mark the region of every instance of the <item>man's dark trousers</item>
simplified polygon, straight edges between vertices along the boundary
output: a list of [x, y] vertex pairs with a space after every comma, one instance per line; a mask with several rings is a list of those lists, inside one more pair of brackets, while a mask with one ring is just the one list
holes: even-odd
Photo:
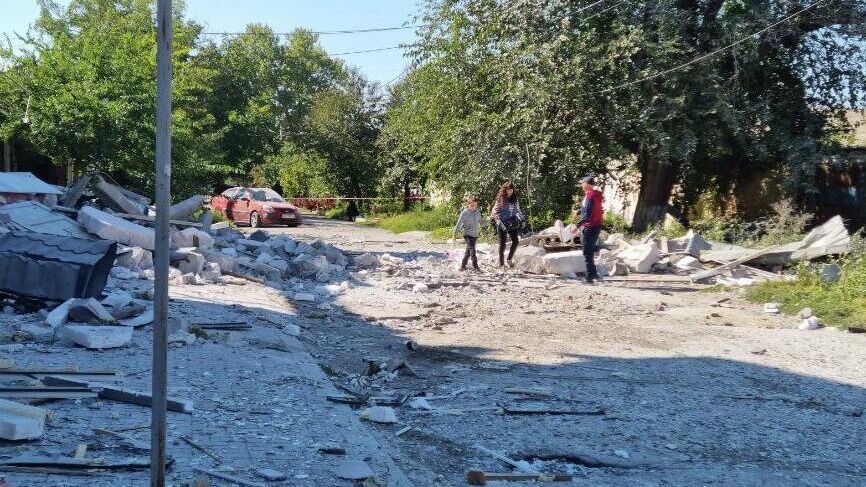
[[600, 233], [602, 227], [584, 227], [582, 230], [582, 237], [581, 241], [583, 248], [583, 253], [586, 265], [586, 278], [588, 282], [598, 278], [597, 269], [594, 260], [595, 253], [597, 250], [597, 243]]

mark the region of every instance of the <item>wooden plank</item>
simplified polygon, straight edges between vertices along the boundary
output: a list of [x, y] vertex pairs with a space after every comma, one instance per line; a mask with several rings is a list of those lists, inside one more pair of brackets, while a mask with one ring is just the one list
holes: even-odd
[[0, 472], [37, 474], [50, 475], [77, 476], [89, 476], [100, 475], [99, 473], [87, 470], [72, 469], [66, 468], [29, 467], [23, 466], [0, 466]]
[[537, 474], [515, 473], [495, 473], [472, 470], [467, 473], [467, 483], [470, 485], [486, 485], [488, 481], [537, 482], [572, 482], [573, 475], [563, 474]]
[[215, 454], [209, 451], [192, 440], [192, 439], [185, 435], [184, 435], [179, 438], [193, 448], [208, 456], [209, 457], [219, 464], [223, 462], [222, 458]]
[[700, 271], [688, 276], [691, 281], [693, 282], [709, 278], [717, 275], [727, 270], [772, 252], [780, 246], [775, 245], [764, 249], [756, 250], [743, 257], [709, 270]]
[[97, 393], [89, 388], [75, 387], [0, 387], [0, 398], [20, 398], [43, 399], [68, 399], [91, 398], [97, 397]]
[[534, 408], [523, 408], [508, 406], [504, 406], [500, 408], [504, 414], [515, 415], [578, 415], [601, 416], [605, 415], [604, 409], [586, 410], [558, 409]]
[[126, 442], [126, 445], [135, 449], [146, 451], [150, 451], [150, 445], [131, 436], [120, 432], [99, 428], [94, 428], [93, 431], [98, 435], [112, 436], [120, 439]]
[[[47, 376], [41, 380], [47, 385], [64, 386], [75, 386], [86, 387], [98, 390], [98, 397], [102, 399], [111, 400], [150, 407], [152, 402], [151, 394], [107, 385], [99, 383], [92, 383], [53, 376]], [[191, 414], [193, 411], [193, 404], [192, 400], [168, 397], [167, 400], [167, 409], [170, 411]]]
[[104, 378], [114, 378], [118, 376], [117, 371], [107, 370], [75, 371], [71, 370], [43, 369], [33, 368], [35, 369], [9, 368], [11, 369], [0, 369], [0, 376], [5, 375], [31, 375], [36, 376], [43, 375], [66, 376], [88, 376]]

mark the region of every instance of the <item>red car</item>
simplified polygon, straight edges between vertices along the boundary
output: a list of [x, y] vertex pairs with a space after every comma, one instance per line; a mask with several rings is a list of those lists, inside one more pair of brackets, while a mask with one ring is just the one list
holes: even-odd
[[300, 225], [302, 220], [300, 211], [296, 207], [289, 203], [276, 192], [268, 188], [257, 188], [233, 187], [212, 198], [210, 207], [215, 211], [221, 213], [228, 219], [239, 224], [248, 224], [252, 227], [259, 227], [265, 225], [286, 225], [294, 227]]

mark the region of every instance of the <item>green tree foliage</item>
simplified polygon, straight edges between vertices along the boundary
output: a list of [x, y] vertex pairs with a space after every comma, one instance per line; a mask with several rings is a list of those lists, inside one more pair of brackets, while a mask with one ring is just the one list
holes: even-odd
[[[150, 193], [153, 189], [155, 110], [155, 33], [150, 0], [74, 0], [62, 8], [47, 0], [40, 0], [41, 14], [24, 39], [24, 54], [11, 57], [11, 51], [6, 52], [5, 91], [15, 94], [10, 108], [14, 112], [3, 128], [4, 132], [24, 135], [37, 151], [51, 158], [55, 164], [72, 166], [77, 173], [96, 169], [113, 173], [139, 191]], [[204, 108], [204, 100], [209, 96], [212, 71], [191, 60], [200, 26], [183, 20], [179, 13], [175, 18], [173, 109], [175, 187], [177, 192], [186, 193], [199, 186], [202, 174], [214, 158], [214, 119]], [[24, 112], [29, 98], [29, 126], [23, 126]]]
[[[504, 178], [532, 190], [534, 206], [560, 213], [568, 207], [577, 174], [604, 172], [612, 161], [633, 161], [643, 177], [636, 224], [639, 228], [659, 219], [668, 211], [684, 213], [706, 189], [725, 195], [738, 183], [777, 169], [787, 176], [791, 188], [806, 194], [817, 164], [839, 124], [841, 108], [863, 105], [865, 54], [862, 29], [866, 12], [863, 0], [827, 1], [760, 35], [715, 55], [709, 54], [802, 9], [805, 4], [784, 0], [764, 2], [722, 0], [627, 2], [594, 4], [587, 0], [427, 0], [416, 58], [417, 68], [407, 76], [401, 100], [386, 116], [391, 158], [407, 161], [422, 160], [414, 165], [461, 194], [466, 191], [490, 193]], [[682, 65], [701, 56], [708, 58], [679, 69]], [[673, 193], [676, 208], [666, 207]]]
[[367, 196], [375, 193], [380, 174], [377, 162], [376, 141], [379, 133], [380, 121], [380, 100], [376, 85], [372, 85], [359, 73], [350, 70], [345, 81], [335, 88], [319, 94], [314, 100], [309, 119], [310, 143], [308, 147], [317, 154], [324, 165], [319, 174], [330, 189], [337, 194], [349, 196]]
[[[285, 44], [265, 25], [249, 25], [244, 34], [223, 39], [219, 44], [211, 43], [202, 49], [201, 62], [214, 69], [213, 96], [209, 98], [208, 108], [221, 128], [219, 147], [225, 162], [233, 168], [233, 175], [243, 181], [252, 170], [278, 154], [285, 143], [303, 146], [308, 135], [305, 129], [315, 96], [330, 88], [345, 76], [341, 64], [330, 57], [317, 43], [317, 37], [306, 30], [295, 30]], [[269, 173], [259, 169], [258, 174]]]

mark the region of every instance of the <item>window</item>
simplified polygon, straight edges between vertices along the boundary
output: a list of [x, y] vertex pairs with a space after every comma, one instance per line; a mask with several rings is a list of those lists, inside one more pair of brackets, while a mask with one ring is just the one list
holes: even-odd
[[271, 189], [267, 188], [252, 188], [249, 190], [252, 195], [252, 199], [259, 201], [267, 202], [282, 203], [286, 201], [276, 192]]

